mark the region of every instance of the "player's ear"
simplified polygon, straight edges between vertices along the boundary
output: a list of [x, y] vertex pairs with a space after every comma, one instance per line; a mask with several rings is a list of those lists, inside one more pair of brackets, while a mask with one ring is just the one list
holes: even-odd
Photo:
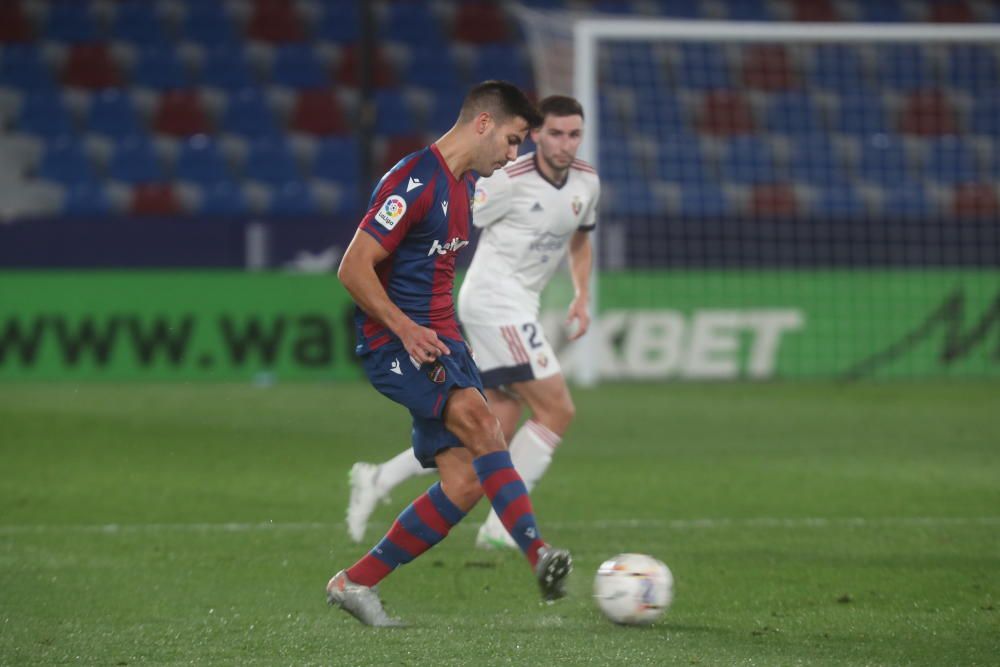
[[478, 134], [484, 134], [490, 127], [493, 124], [494, 120], [491, 114], [487, 111], [483, 111], [477, 115], [474, 121], [474, 125]]

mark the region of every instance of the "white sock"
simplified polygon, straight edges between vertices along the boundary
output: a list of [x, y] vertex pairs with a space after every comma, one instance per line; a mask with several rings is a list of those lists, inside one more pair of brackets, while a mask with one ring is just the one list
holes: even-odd
[[434, 472], [432, 468], [424, 468], [416, 458], [411, 448], [407, 449], [380, 465], [375, 482], [380, 495], [385, 496], [389, 494], [393, 488], [410, 478]]
[[[535, 486], [550, 465], [554, 451], [561, 441], [561, 437], [534, 420], [529, 420], [522, 425], [512, 438], [509, 448], [513, 464], [529, 491]], [[492, 509], [486, 521], [486, 530], [494, 534], [504, 534], [506, 530], [496, 513]]]

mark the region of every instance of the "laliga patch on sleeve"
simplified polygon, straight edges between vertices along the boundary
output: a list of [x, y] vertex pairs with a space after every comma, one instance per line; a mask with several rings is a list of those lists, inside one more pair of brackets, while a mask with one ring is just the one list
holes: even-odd
[[473, 202], [473, 208], [480, 208], [486, 204], [488, 197], [487, 191], [481, 187], [477, 187], [474, 193]]
[[405, 213], [407, 206], [406, 201], [400, 195], [390, 195], [386, 200], [374, 217], [382, 226], [388, 230], [392, 230], [402, 218]]

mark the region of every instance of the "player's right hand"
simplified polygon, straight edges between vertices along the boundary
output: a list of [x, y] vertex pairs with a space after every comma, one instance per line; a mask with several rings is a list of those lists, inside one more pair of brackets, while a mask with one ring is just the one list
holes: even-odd
[[442, 355], [450, 355], [450, 349], [441, 341], [436, 332], [428, 328], [413, 323], [411, 327], [400, 333], [401, 342], [412, 359], [421, 364], [432, 362]]

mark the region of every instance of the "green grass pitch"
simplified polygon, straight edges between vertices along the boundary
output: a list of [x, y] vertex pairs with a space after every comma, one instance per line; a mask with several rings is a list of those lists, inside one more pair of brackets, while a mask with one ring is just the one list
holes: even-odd
[[[471, 543], [486, 506], [481, 505], [443, 544], [387, 579], [380, 588], [390, 610], [414, 625], [406, 630], [371, 630], [324, 604], [326, 579], [364, 552], [345, 536], [346, 473], [353, 460], [387, 458], [409, 442], [407, 415], [366, 385], [191, 386], [187, 385], [1, 385], [0, 394], [0, 664], [459, 665], [996, 665], [1000, 659], [1000, 407], [996, 383], [609, 385], [577, 392], [578, 419], [533, 498], [544, 537], [573, 551], [576, 563], [569, 598], [549, 607], [540, 603], [530, 572], [518, 554], [476, 552]], [[649, 628], [621, 628], [603, 620], [590, 597], [593, 574], [601, 561], [623, 550], [650, 553], [667, 562], [676, 577], [676, 600], [663, 621]], [[374, 543], [401, 509], [433, 480], [425, 476], [398, 489], [391, 504], [378, 508], [368, 535]]]

